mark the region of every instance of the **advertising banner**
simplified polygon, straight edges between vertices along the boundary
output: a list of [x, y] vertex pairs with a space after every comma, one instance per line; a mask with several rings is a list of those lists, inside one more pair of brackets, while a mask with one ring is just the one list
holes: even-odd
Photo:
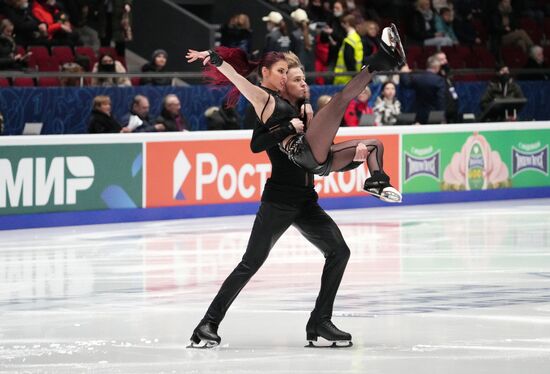
[[542, 187], [550, 186], [550, 178], [548, 170], [550, 130], [521, 130], [426, 134], [403, 134], [402, 173], [402, 185], [404, 193], [427, 192], [483, 190], [503, 188]]
[[134, 208], [142, 206], [142, 144], [81, 144], [26, 146], [1, 146], [0, 151], [0, 215], [71, 211], [96, 210], [122, 208]]
[[[259, 201], [264, 184], [271, 172], [271, 165], [265, 152], [255, 154], [250, 151], [249, 139], [221, 140], [205, 141], [159, 142], [146, 142], [147, 175], [146, 180], [146, 207], [159, 207], [250, 202]], [[368, 174], [366, 166], [364, 165], [354, 170], [343, 173], [332, 173], [329, 177], [316, 178], [316, 188], [321, 197], [338, 197], [363, 195], [362, 186]], [[383, 135], [377, 137], [384, 142], [384, 167], [394, 181], [398, 181], [399, 164], [399, 135]], [[357, 137], [337, 137], [336, 142]]]

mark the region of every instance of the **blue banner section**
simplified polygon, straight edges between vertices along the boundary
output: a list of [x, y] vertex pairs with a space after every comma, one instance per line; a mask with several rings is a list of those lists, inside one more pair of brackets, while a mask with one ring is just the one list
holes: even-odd
[[[255, 214], [259, 206], [259, 202], [251, 203], [225, 204], [202, 206], [197, 206], [139, 209], [117, 209], [94, 211], [69, 212], [0, 216], [0, 230], [81, 225], [111, 223], [192, 218], [228, 216]], [[531, 198], [550, 198], [550, 187], [538, 187], [536, 188], [502, 189], [475, 191], [466, 191], [408, 194], [404, 195], [403, 204], [387, 204], [369, 196], [322, 199], [319, 203], [326, 209], [350, 209], [374, 207], [443, 203], [468, 202]]]
[[[110, 95], [113, 105], [113, 114], [118, 119], [122, 118], [128, 111], [133, 97], [137, 94], [145, 95], [150, 99], [152, 117], [156, 117], [159, 114], [163, 97], [168, 94], [176, 94], [182, 102], [182, 111], [189, 121], [192, 130], [206, 130], [206, 121], [203, 113], [209, 106], [219, 106], [227, 89], [213, 89], [203, 85], [186, 87], [162, 87], [152, 86], [117, 88], [105, 87], [63, 88], [22, 88], [8, 87], [0, 89], [0, 111], [4, 116], [5, 134], [12, 135], [21, 134], [25, 123], [30, 122], [44, 122], [42, 134], [65, 134], [86, 133], [93, 97], [100, 95]], [[550, 83], [542, 82], [519, 82], [529, 102], [520, 114], [520, 120], [550, 120], [550, 106], [546, 104], [550, 101]], [[486, 87], [487, 82], [463, 82], [457, 84], [461, 111], [480, 114], [479, 101]], [[318, 97], [323, 94], [331, 95], [341, 90], [342, 86], [311, 86], [312, 103], [315, 103]], [[411, 110], [414, 100], [414, 91], [401, 89], [397, 92], [405, 113]], [[243, 114], [247, 104], [243, 98], [236, 109]], [[380, 89], [380, 85], [372, 85], [373, 101]]]

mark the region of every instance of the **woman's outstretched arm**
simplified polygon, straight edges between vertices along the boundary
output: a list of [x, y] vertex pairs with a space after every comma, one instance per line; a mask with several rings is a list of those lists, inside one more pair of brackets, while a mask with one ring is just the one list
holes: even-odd
[[[235, 85], [239, 91], [253, 106], [256, 113], [259, 118], [262, 114], [262, 110], [264, 110], [261, 120], [265, 123], [272, 114], [274, 110], [275, 104], [275, 100], [269, 100], [270, 97], [268, 93], [250, 82], [236, 71], [229, 63], [223, 61], [221, 65], [216, 68]], [[210, 51], [198, 51], [190, 49], [189, 50], [186, 56], [189, 64], [197, 60], [201, 59], [204, 66], [210, 61]]]

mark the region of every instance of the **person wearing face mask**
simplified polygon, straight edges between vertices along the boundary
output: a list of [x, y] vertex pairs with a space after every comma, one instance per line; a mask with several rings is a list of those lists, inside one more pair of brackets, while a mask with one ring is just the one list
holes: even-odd
[[[510, 72], [508, 67], [504, 65], [497, 65], [496, 69], [497, 73], [495, 78], [489, 82], [485, 92], [482, 97], [480, 102], [480, 106], [483, 112], [496, 98], [525, 98], [521, 88], [510, 75]], [[507, 120], [506, 116], [506, 112], [504, 109], [500, 112], [494, 112], [493, 115], [486, 117], [486, 121], [491, 122], [497, 122]]]
[[322, 36], [322, 40], [328, 40], [329, 46], [327, 65], [327, 70], [334, 71], [337, 61], [339, 52], [343, 42], [347, 35], [347, 32], [342, 24], [342, 19], [346, 13], [345, 3], [342, 1], [335, 1], [332, 7], [333, 12], [329, 24], [328, 28], [323, 29]]
[[[119, 61], [115, 60], [113, 56], [108, 53], [103, 53], [100, 57], [97, 63], [95, 63], [92, 72], [97, 73], [126, 73], [126, 70], [123, 65]], [[131, 86], [131, 81], [126, 77], [101, 78], [92, 78], [92, 85], [97, 86]]]
[[459, 99], [452, 77], [451, 73], [451, 69], [448, 62], [446, 54], [443, 52], [438, 52], [433, 55], [440, 61], [441, 67], [438, 74], [445, 80], [446, 89], [445, 102], [445, 116], [447, 123], [457, 123], [461, 122], [459, 110]]

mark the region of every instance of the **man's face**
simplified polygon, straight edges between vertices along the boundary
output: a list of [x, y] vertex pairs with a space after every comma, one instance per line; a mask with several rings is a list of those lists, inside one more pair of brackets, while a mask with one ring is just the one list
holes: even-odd
[[176, 97], [172, 97], [168, 99], [166, 103], [166, 110], [170, 113], [174, 115], [178, 115], [181, 108], [181, 105], [179, 99]]
[[440, 63], [440, 65], [444, 65], [448, 64], [448, 62], [447, 57], [445, 53], [438, 53], [438, 55], [437, 56]]
[[149, 110], [149, 103], [148, 99], [144, 98], [142, 98], [139, 102], [134, 105], [134, 112], [140, 116], [145, 116], [148, 114]]
[[287, 79], [285, 87], [285, 92], [289, 99], [293, 101], [306, 98], [307, 89], [307, 85], [305, 81], [305, 76], [301, 68], [293, 68], [288, 71], [287, 75]]

